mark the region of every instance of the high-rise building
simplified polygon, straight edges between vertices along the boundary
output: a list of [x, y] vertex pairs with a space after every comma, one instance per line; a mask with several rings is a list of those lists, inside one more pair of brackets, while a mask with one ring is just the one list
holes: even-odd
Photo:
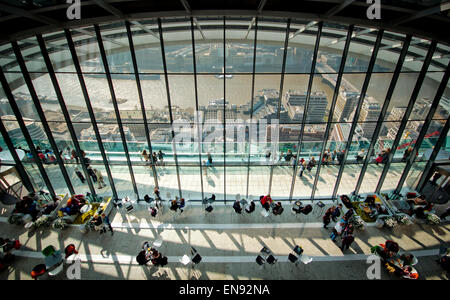
[[365, 97], [360, 114], [360, 119], [363, 123], [361, 127], [362, 127], [364, 137], [369, 139], [372, 138], [374, 132], [376, 127], [378, 118], [381, 110], [379, 103], [372, 97]]
[[[306, 118], [306, 122], [311, 123], [318, 123], [323, 122], [327, 107], [328, 103], [326, 95], [323, 91], [316, 91], [311, 93], [310, 98], [309, 105]], [[302, 121], [306, 102], [306, 92], [301, 92], [293, 90], [289, 90], [285, 96], [285, 100], [287, 109], [292, 120], [297, 121]]]

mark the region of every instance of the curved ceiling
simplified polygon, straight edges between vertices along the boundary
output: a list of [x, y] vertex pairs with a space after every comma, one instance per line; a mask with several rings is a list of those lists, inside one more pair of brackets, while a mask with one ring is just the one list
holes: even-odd
[[59, 29], [77, 27], [89, 24], [118, 20], [140, 20], [148, 18], [171, 16], [169, 17], [234, 16], [252, 16], [282, 18], [294, 18], [312, 21], [324, 21], [343, 24], [350, 24], [388, 30], [405, 34], [409, 33], [421, 38], [434, 39], [450, 45], [450, 36], [442, 28], [449, 28], [449, 16], [450, 2], [439, 0], [381, 0], [381, 19], [369, 20], [367, 16], [368, 9], [374, 0], [301, 0], [291, 1], [269, 0], [229, 0], [225, 1], [187, 0], [166, 0], [162, 1], [144, 0], [81, 0], [81, 20], [69, 20], [66, 13], [70, 4], [65, 0], [0, 0], [0, 25], [3, 29], [0, 38], [0, 43], [12, 40], [18, 40], [34, 34], [55, 31]]

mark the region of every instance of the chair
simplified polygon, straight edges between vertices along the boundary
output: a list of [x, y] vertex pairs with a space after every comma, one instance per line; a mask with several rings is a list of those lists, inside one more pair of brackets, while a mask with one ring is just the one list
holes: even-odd
[[47, 273], [51, 276], [55, 276], [57, 275], [63, 270], [64, 266], [63, 262], [62, 261], [59, 265], [52, 270]]
[[271, 212], [267, 211], [264, 209], [265, 210], [261, 210], [261, 215], [266, 218], [267, 217], [269, 217], [270, 213]]
[[70, 244], [66, 247], [65, 248], [64, 253], [65, 251], [65, 257], [66, 259], [72, 255], [73, 254], [78, 254], [78, 251], [76, 249], [74, 244]]
[[297, 256], [291, 253], [290, 253], [288, 257], [288, 260], [293, 263], [297, 266], [299, 261]]
[[47, 272], [45, 264], [38, 264], [32, 269], [31, 273], [31, 277], [36, 280], [37, 280], [38, 277], [41, 276]]
[[184, 256], [180, 259], [179, 260], [182, 264], [186, 266], [187, 265], [192, 262], [191, 261], [191, 260], [189, 256], [187, 255], [182, 255]]
[[153, 242], [152, 246], [155, 248], [157, 248], [161, 247], [161, 246], [163, 242], [163, 240], [161, 239], [157, 239]]
[[276, 257], [271, 254], [266, 258], [266, 262], [270, 264], [271, 265], [272, 265], [276, 263], [278, 259]]
[[51, 246], [48, 246], [42, 250], [42, 254], [46, 257], [47, 257], [55, 253], [56, 252], [56, 248], [55, 250], [54, 246], [50, 245]]
[[265, 259], [260, 255], [259, 254], [256, 258], [256, 262], [259, 266], [264, 267], [265, 263]]

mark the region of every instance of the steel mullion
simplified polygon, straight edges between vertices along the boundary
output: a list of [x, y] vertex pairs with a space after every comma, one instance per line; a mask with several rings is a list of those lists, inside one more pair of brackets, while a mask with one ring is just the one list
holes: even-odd
[[15, 163], [15, 168], [16, 168], [23, 183], [23, 184], [28, 191], [29, 193], [34, 192], [35, 192], [35, 190], [25, 169], [23, 165], [16, 152], [16, 150], [12, 141], [10, 138], [8, 133], [3, 123], [3, 121], [0, 117], [0, 132], [13, 158]]
[[197, 74], [196, 63], [195, 40], [194, 30], [193, 17], [190, 18], [191, 24], [191, 37], [192, 41], [193, 61], [194, 80], [195, 98], [195, 104], [196, 108], [195, 112], [196, 116], [193, 120], [197, 119], [197, 135], [199, 151], [199, 167], [201, 186], [201, 199], [204, 199], [203, 175], [202, 156], [202, 146], [201, 142], [203, 138], [202, 134], [202, 130], [200, 130], [200, 125], [203, 120], [199, 120], [199, 112], [198, 97]]
[[422, 86], [424, 80], [434, 52], [436, 48], [437, 41], [432, 41], [428, 49], [426, 57], [423, 64], [419, 75], [417, 80], [409, 102], [401, 123], [395, 139], [391, 148], [389, 155], [388, 160], [384, 167], [376, 188], [375, 193], [379, 193], [382, 187], [385, 178], [387, 174], [399, 143], [403, 134], [403, 132], [408, 122], [409, 117], [411, 113], [418, 95]]
[[[95, 134], [97, 141], [102, 157], [103, 161], [111, 186], [113, 192], [113, 196], [115, 196], [117, 201], [119, 200], [110, 168], [106, 155], [103, 143], [99, 131], [95, 116], [90, 100], [86, 85], [84, 80], [81, 68], [72, 37], [71, 33], [68, 29], [64, 29], [65, 33], [68, 44], [77, 74], [82, 92]], [[81, 153], [78, 154], [82, 163], [83, 168], [87, 174], [87, 172], [83, 157], [82, 158]], [[87, 177], [87, 180], [90, 180], [90, 177]]]
[[223, 140], [224, 138], [223, 144], [224, 174], [224, 202], [226, 205], [226, 26], [226, 18], [224, 15], [223, 20], [223, 77], [224, 81], [223, 86], [224, 99], [223, 108]]
[[53, 197], [56, 197], [56, 194], [43, 166], [28, 130], [22, 117], [18, 106], [13, 95], [2, 69], [0, 67], [0, 80], [5, 94], [13, 111], [21, 130], [24, 137], [30, 150], [35, 162], [48, 189], [48, 190]]
[[[434, 162], [441, 148], [447, 137], [450, 125], [450, 116], [449, 116], [434, 147], [431, 155], [424, 169], [425, 170], [430, 170], [432, 165]], [[416, 188], [419, 192], [422, 192], [422, 190], [425, 184], [427, 177], [425, 172], [423, 172], [419, 181]]]
[[[148, 123], [146, 115], [146, 112], [141, 85], [140, 81], [137, 61], [134, 46], [130, 25], [129, 21], [125, 21], [125, 25], [126, 27], [129, 44], [130, 51], [133, 65], [136, 82], [138, 93], [141, 108], [144, 124], [145, 130], [145, 134], [150, 153], [150, 155], [153, 153], [151, 140], [148, 127]], [[157, 177], [156, 169], [154, 165], [153, 160], [149, 160], [151, 161], [151, 165], [155, 186], [155, 187], [159, 188]]]
[[361, 185], [371, 157], [372, 152], [378, 139], [388, 108], [400, 74], [411, 40], [411, 35], [407, 35], [403, 43], [403, 46], [392, 77], [391, 82], [389, 86], [386, 94], [384, 103], [379, 116], [377, 122], [367, 153], [366, 157], [363, 164], [355, 189], [355, 194], [358, 195]]
[[314, 200], [315, 193], [322, 163], [323, 154], [326, 148], [332, 122], [334, 111], [339, 93], [340, 86], [346, 61], [351, 40], [351, 36], [353, 32], [354, 25], [350, 25], [348, 29], [347, 37], [343, 51], [341, 62], [337, 79], [335, 87], [331, 106], [327, 122], [327, 125], [324, 137], [323, 144], [321, 151], [319, 155], [319, 161], [318, 161], [316, 174], [312, 190], [311, 200]]
[[176, 146], [174, 138], [175, 137], [173, 127], [173, 118], [171, 102], [168, 76], [166, 60], [165, 55], [165, 49], [164, 44], [163, 33], [161, 23], [161, 18], [157, 18], [160, 38], [160, 43], [162, 58], [164, 73], [166, 88], [167, 97], [169, 113], [170, 123], [171, 127], [172, 141], [174, 157], [176, 168], [177, 177], [179, 194], [180, 198], [182, 197], [181, 182], [180, 183], [179, 166], [177, 156]]
[[139, 201], [139, 195], [132, 167], [129, 153], [125, 135], [123, 128], [119, 109], [116, 98], [112, 80], [109, 68], [106, 54], [99, 26], [98, 24], [95, 24], [94, 27], [101, 56], [109, 88], [116, 117], [116, 120], [118, 125], [123, 147], [124, 149], [128, 167], [134, 191], [136, 196], [136, 200]]
[[56, 160], [67, 186], [71, 195], [75, 195], [75, 192], [69, 176], [59, 153], [59, 150], [54, 139], [42, 108], [33, 85], [31, 77], [29, 73], [17, 42], [13, 41], [12, 46], [19, 66], [36, 110], [41, 121], [43, 127], [52, 149], [55, 154]]
[[[57, 97], [58, 98], [58, 102], [60, 106], [73, 143], [74, 143], [75, 150], [78, 156], [82, 157], [81, 149], [74, 129], [66, 106], [65, 101], [58, 83], [56, 75], [53, 67], [46, 47], [45, 42], [41, 35], [36, 36], [43, 58], [45, 63]], [[95, 190], [94, 187], [88, 184], [89, 188], [90, 188], [91, 194], [95, 194]], [[89, 175], [83, 166], [83, 172], [85, 173], [86, 179]]]
[[348, 155], [359, 118], [362, 106], [366, 96], [366, 94], [369, 84], [380, 46], [384, 30], [380, 29], [378, 32], [377, 36], [369, 63], [364, 82], [359, 96], [359, 100], [349, 134], [348, 140], [346, 145], [343, 159], [340, 165], [338, 174], [333, 193], [331, 198], [335, 199], [337, 194], [340, 183], [345, 166]]
[[431, 123], [434, 115], [439, 104], [441, 98], [447, 86], [448, 81], [450, 76], [450, 64], [448, 64], [445, 73], [438, 88], [431, 106], [423, 125], [412, 152], [407, 160], [406, 165], [401, 176], [397, 186], [394, 193], [399, 193], [414, 162], [414, 161], [426, 134]]
[[[279, 98], [277, 112], [277, 119], [279, 123], [281, 111], [282, 94], [284, 85], [285, 67], [286, 63], [287, 49], [289, 39], [290, 25], [291, 21], [290, 17], [287, 21], [286, 28], [286, 33], [284, 45], [284, 49], [281, 74], [280, 87], [279, 94]], [[268, 194], [271, 194], [272, 183], [273, 179], [273, 171], [274, 167], [272, 163], [271, 166], [269, 181], [269, 190]], [[273, 129], [271, 125], [271, 128], [271, 134], [272, 136], [272, 131]], [[272, 139], [270, 143], [273, 143]], [[279, 131], [280, 128], [276, 129]], [[279, 133], [278, 131], [278, 135], [279, 137]]]
[[[310, 98], [314, 77], [315, 69], [317, 58], [323, 24], [323, 22], [319, 22], [315, 45], [312, 61], [310, 76], [308, 84], [307, 92], [305, 102], [304, 113], [302, 118], [301, 129], [299, 135], [297, 150], [297, 161], [300, 157], [300, 155], [302, 146], [304, 130], [307, 114], [309, 107]], [[293, 193], [295, 185], [298, 163], [294, 166], [294, 175], [292, 179], [290, 195], [289, 200], [292, 201]]]
[[256, 57], [257, 41], [258, 21], [258, 17], [255, 17], [254, 20], [255, 32], [254, 41], [253, 58], [252, 75], [251, 100], [251, 104], [249, 130], [248, 156], [247, 165], [247, 180], [246, 195], [246, 199], [248, 199], [249, 182], [250, 170], [251, 147], [251, 136], [253, 121], [252, 123], [253, 117], [254, 96], [255, 80], [255, 75]]

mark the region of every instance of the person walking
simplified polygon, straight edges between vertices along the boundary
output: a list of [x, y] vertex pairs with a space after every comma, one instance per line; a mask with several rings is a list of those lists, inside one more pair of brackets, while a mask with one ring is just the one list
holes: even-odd
[[75, 172], [76, 174], [83, 184], [85, 183], [85, 178], [81, 172], [80, 172], [78, 168], [75, 168]]
[[293, 169], [295, 170], [297, 163], [297, 158], [295, 154], [293, 157], [292, 166], [293, 164]]
[[98, 188], [100, 189], [107, 186], [105, 185], [107, 184], [105, 184], [103, 176], [99, 170], [95, 169], [93, 171], [97, 178]]
[[158, 161], [157, 156], [156, 152], [153, 152], [152, 157], [152, 162], [155, 166], [157, 163], [157, 159]]
[[323, 217], [323, 228], [327, 229], [327, 225], [331, 222], [331, 216], [333, 213], [336, 207], [335, 206], [331, 206], [333, 207], [328, 208]]

